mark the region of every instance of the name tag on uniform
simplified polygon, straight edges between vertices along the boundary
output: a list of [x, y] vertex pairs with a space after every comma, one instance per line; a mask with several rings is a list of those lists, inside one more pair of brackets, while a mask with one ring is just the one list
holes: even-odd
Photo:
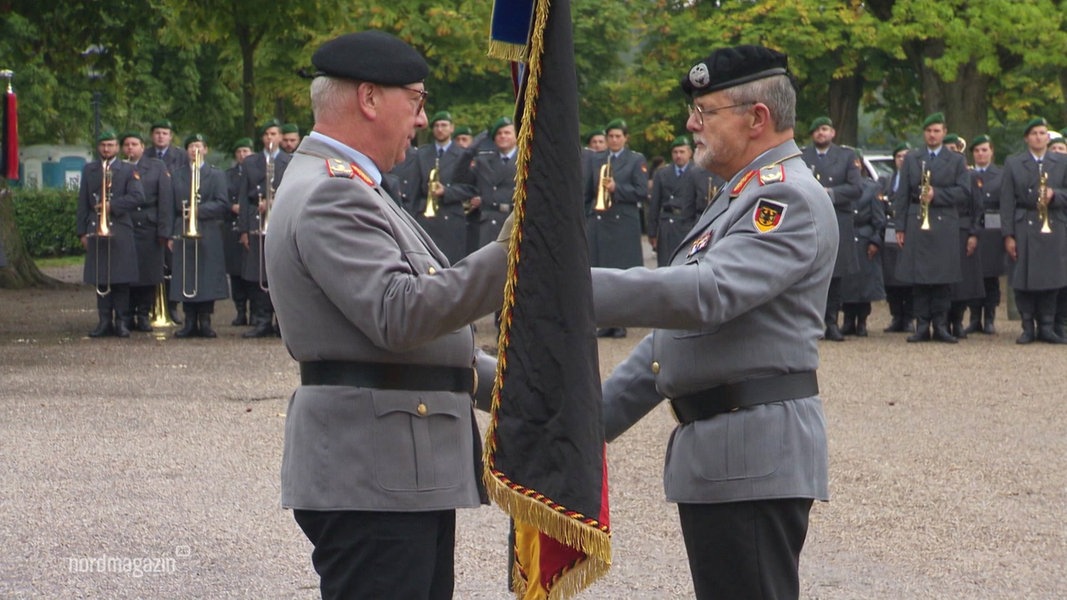
[[885, 230], [884, 239], [885, 243], [895, 244], [897, 243], [896, 236], [896, 232], [895, 227], [891, 226], [887, 226]]
[[1001, 218], [999, 213], [985, 213], [984, 218], [984, 225], [986, 229], [1001, 229]]

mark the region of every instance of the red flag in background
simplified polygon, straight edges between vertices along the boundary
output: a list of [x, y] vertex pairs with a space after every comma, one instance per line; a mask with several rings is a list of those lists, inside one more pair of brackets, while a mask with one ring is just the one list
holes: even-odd
[[2, 167], [4, 177], [14, 180], [19, 179], [19, 168], [17, 98], [11, 86], [10, 79], [13, 74], [9, 71], [5, 71], [2, 75], [8, 79], [4, 104], [2, 146], [0, 150], [2, 154]]
[[496, 0], [490, 54], [524, 62], [516, 106], [518, 140], [514, 227], [509, 247], [508, 276], [501, 316], [497, 371], [491, 419], [486, 436], [484, 478], [491, 498], [512, 517], [515, 538], [512, 580], [515, 593], [526, 600], [568, 598], [607, 572], [611, 562], [605, 446], [601, 416], [601, 393], [581, 181], [577, 86], [571, 25], [570, 0]]

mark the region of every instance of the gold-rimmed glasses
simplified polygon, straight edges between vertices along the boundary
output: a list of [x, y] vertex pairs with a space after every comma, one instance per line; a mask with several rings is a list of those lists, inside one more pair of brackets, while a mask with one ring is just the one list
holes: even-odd
[[416, 111], [415, 111], [417, 116], [424, 109], [427, 99], [428, 95], [428, 91], [424, 89], [412, 88], [404, 86], [400, 86], [406, 90], [415, 93], [419, 95]]
[[720, 111], [733, 108], [755, 104], [755, 101], [746, 101], [726, 106], [714, 108], [705, 108], [701, 107], [695, 103], [687, 103], [687, 107], [690, 117], [696, 116], [699, 124], [702, 126], [704, 123], [704, 119], [705, 115], [713, 115]]

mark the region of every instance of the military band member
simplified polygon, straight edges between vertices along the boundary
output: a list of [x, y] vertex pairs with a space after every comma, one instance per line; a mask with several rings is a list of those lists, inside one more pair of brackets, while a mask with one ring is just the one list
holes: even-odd
[[281, 126], [280, 130], [281, 134], [279, 142], [281, 150], [291, 155], [299, 145], [301, 138], [299, 126], [294, 123], [286, 123]]
[[169, 172], [173, 174], [179, 167], [188, 167], [188, 160], [185, 152], [174, 145], [173, 138], [175, 132], [173, 124], [170, 120], [163, 119], [152, 123], [150, 131], [150, 136], [152, 140], [152, 148], [147, 151], [149, 156], [163, 161]]
[[163, 162], [145, 155], [144, 141], [140, 133], [130, 132], [122, 134], [120, 141], [127, 162], [133, 165], [144, 191], [144, 201], [131, 213], [137, 247], [139, 276], [130, 289], [134, 331], [152, 332], [149, 322], [149, 314], [153, 307], [159, 284], [164, 283], [166, 242], [172, 229], [173, 209], [173, 186], [170, 179], [170, 174]]
[[907, 341], [920, 342], [932, 339], [948, 343], [958, 343], [948, 330], [948, 314], [951, 303], [951, 285], [962, 279], [959, 251], [959, 226], [958, 207], [970, 201], [969, 174], [962, 155], [943, 147], [943, 141], [946, 131], [943, 113], [933, 113], [923, 122], [925, 147], [908, 152], [903, 163], [900, 185], [894, 199], [894, 216], [897, 241], [901, 251], [896, 269], [897, 278], [912, 285], [913, 307], [917, 321], [916, 331]]
[[[451, 114], [446, 111], [437, 111], [430, 120], [430, 124], [433, 140], [418, 149], [417, 157], [419, 190], [412, 205], [416, 219], [453, 264], [467, 254], [467, 224], [463, 205], [467, 192], [462, 187], [452, 188], [457, 167], [464, 159], [465, 149], [452, 141], [454, 127]], [[435, 168], [437, 181], [431, 190], [430, 177]], [[428, 202], [433, 202], [433, 209], [428, 211]]]
[[[1026, 345], [1036, 340], [1059, 344], [1067, 342], [1054, 331], [1057, 296], [1059, 289], [1067, 286], [1067, 217], [1064, 210], [1067, 205], [1067, 156], [1047, 152], [1048, 140], [1047, 121], [1037, 116], [1027, 123], [1024, 135], [1026, 149], [1007, 158], [1004, 165], [1001, 193], [1001, 223], [1008, 263], [1008, 280], [1013, 290], [1021, 319], [1022, 333], [1015, 342]], [[1046, 174], [1046, 182], [1042, 185], [1042, 174]], [[1047, 207], [1047, 220], [1042, 214]]]
[[409, 145], [405, 155], [405, 159], [396, 165], [391, 171], [383, 174], [383, 187], [388, 190], [392, 199], [406, 211], [413, 214], [415, 199], [419, 190], [419, 172], [417, 146]]
[[240, 193], [244, 173], [243, 160], [253, 154], [253, 142], [251, 138], [246, 137], [236, 140], [233, 150], [234, 165], [225, 171], [230, 209], [223, 221], [224, 250], [227, 273], [229, 277], [231, 295], [237, 315], [231, 322], [231, 326], [245, 326], [250, 324], [249, 315], [249, 288], [252, 284], [242, 278], [246, 249], [241, 243], [238, 221], [242, 205]]
[[489, 133], [494, 143], [494, 151], [478, 153], [471, 161], [469, 166], [474, 182], [469, 188], [472, 195], [467, 201], [470, 207], [469, 217], [472, 228], [472, 246], [468, 252], [472, 252], [495, 240], [498, 236], [505, 220], [511, 212], [515, 185], [516, 168], [515, 163], [517, 139], [515, 125], [510, 117], [500, 117], [490, 128]]
[[970, 302], [970, 322], [965, 331], [969, 333], [979, 332], [991, 335], [996, 333], [995, 324], [995, 314], [1001, 300], [1000, 277], [1005, 274], [1005, 257], [1000, 215], [1000, 200], [1002, 176], [1002, 169], [993, 162], [995, 150], [991, 139], [984, 134], [975, 138], [971, 147], [974, 163], [971, 173], [972, 194], [976, 197], [978, 206], [981, 211], [978, 243], [983, 279], [983, 297]]
[[966, 156], [965, 152], [967, 145], [966, 140], [957, 134], [953, 133], [948, 133], [943, 140], [945, 147], [964, 156], [966, 162]]
[[679, 420], [670, 438], [663, 475], [667, 500], [676, 502], [697, 598], [797, 598], [800, 593], [798, 565], [812, 501], [828, 499], [827, 448], [824, 420], [815, 372], [819, 361], [817, 340], [824, 330], [825, 300], [839, 241], [833, 205], [802, 160], [794, 140], [795, 94], [784, 55], [758, 46], [719, 49], [692, 67], [681, 85], [693, 102], [687, 127], [694, 135], [697, 162], [729, 182], [674, 254], [668, 268], [592, 269], [594, 308], [598, 323], [655, 327], [603, 384], [603, 419], [607, 439], [614, 440], [668, 397]]
[[841, 291], [843, 315], [842, 335], [868, 336], [867, 320], [872, 310], [872, 302], [883, 300], [885, 295], [882, 260], [879, 254], [884, 243], [884, 233], [886, 225], [885, 204], [880, 198], [882, 185], [877, 181], [864, 177], [861, 196], [854, 204], [854, 237], [851, 246], [860, 268], [854, 273], [841, 278]]
[[[1053, 330], [1057, 336], [1067, 339], [1067, 287], [1060, 289], [1057, 295], [1057, 304]], [[1050, 132], [1050, 137], [1055, 133], [1060, 136], [1051, 140], [1049, 146], [1049, 152], [1053, 152], [1063, 155], [1067, 155], [1067, 138], [1064, 138], [1061, 132]], [[1065, 262], [1065, 268], [1067, 268], [1067, 262]]]
[[[205, 161], [208, 151], [205, 135], [195, 133], [184, 139], [189, 165], [171, 174], [174, 187], [174, 225], [170, 242], [174, 255], [174, 263], [170, 293], [171, 300], [182, 303], [185, 316], [184, 326], [174, 334], [176, 338], [198, 337], [213, 338], [217, 336], [211, 325], [215, 301], [228, 297], [222, 234], [223, 219], [230, 211], [225, 174]], [[200, 186], [192, 190], [193, 171], [197, 154], [203, 162], [199, 171]], [[195, 222], [187, 219], [192, 199], [196, 201], [195, 231], [191, 229]], [[187, 235], [196, 232], [200, 237]]]
[[657, 254], [657, 266], [667, 266], [673, 251], [691, 229], [711, 198], [715, 196], [724, 181], [692, 162], [692, 149], [688, 136], [679, 136], [671, 143], [671, 163], [655, 171], [652, 178], [652, 188], [649, 204], [648, 234], [651, 247]]
[[[270, 296], [262, 252], [264, 223], [269, 222], [268, 198], [272, 198], [280, 183], [291, 156], [280, 149], [281, 125], [276, 119], [270, 119], [261, 126], [259, 130], [263, 147], [261, 151], [247, 157], [242, 164], [244, 173], [239, 194], [244, 201], [238, 221], [239, 239], [245, 250], [241, 276], [247, 284], [253, 329], [243, 334], [243, 338], [256, 338], [279, 335], [274, 323], [274, 311]], [[268, 168], [273, 168], [273, 178], [267, 182]]]
[[854, 248], [853, 204], [860, 199], [862, 188], [861, 163], [853, 150], [833, 143], [836, 131], [830, 118], [823, 116], [813, 120], [809, 129], [812, 143], [803, 149], [803, 159], [829, 195], [837, 213], [840, 239], [837, 259], [827, 298], [825, 340], [844, 341], [838, 323], [838, 316], [842, 307], [841, 278], [859, 272], [859, 265]]
[[468, 149], [471, 145], [473, 141], [473, 134], [471, 128], [468, 126], [460, 126], [455, 128], [454, 132], [453, 139], [461, 148]]
[[[591, 171], [585, 179], [585, 203], [588, 216], [587, 227], [591, 266], [622, 269], [643, 265], [641, 239], [641, 206], [648, 194], [648, 174], [646, 161], [643, 155], [626, 147], [628, 139], [628, 126], [622, 119], [615, 119], [605, 126], [607, 149], [595, 155], [590, 164]], [[599, 337], [623, 338], [627, 335], [624, 327], [607, 327], [596, 332]], [[598, 190], [602, 187], [608, 201], [605, 207], [597, 207]], [[601, 167], [607, 165], [611, 176], [601, 181]]]
[[886, 294], [886, 298], [891, 317], [890, 323], [883, 331], [887, 333], [896, 332], [913, 332], [912, 290], [911, 285], [898, 279], [896, 275], [896, 266], [900, 253], [900, 249], [896, 242], [896, 233], [892, 200], [900, 185], [900, 176], [904, 158], [911, 147], [905, 142], [897, 145], [893, 150], [894, 167], [891, 175], [880, 180], [882, 186], [880, 199], [886, 211], [887, 218], [886, 229], [882, 251], [884, 285]]
[[1049, 152], [1053, 152], [1059, 154], [1067, 154], [1067, 140], [1058, 132], [1050, 132], [1050, 140], [1048, 150]]
[[[967, 331], [963, 324], [964, 315], [970, 302], [984, 298], [985, 292], [981, 255], [978, 249], [979, 234], [981, 229], [980, 220], [983, 213], [979, 198], [973, 191], [974, 174], [973, 170], [968, 172], [968, 193], [965, 200], [957, 205], [959, 224], [959, 254], [961, 265], [961, 280], [951, 286], [951, 300], [949, 316], [950, 333], [958, 339], [966, 339]], [[957, 135], [956, 148], [965, 148], [965, 143]], [[964, 157], [963, 150], [957, 150]]]
[[[137, 172], [133, 166], [118, 159], [119, 143], [114, 131], [104, 131], [97, 138], [98, 160], [86, 164], [81, 174], [76, 215], [76, 232], [86, 253], [83, 275], [83, 282], [94, 285], [99, 321], [97, 325], [88, 335], [93, 338], [112, 335], [129, 338], [131, 325], [130, 304], [130, 285], [139, 279], [137, 251], [132, 214], [144, 201], [144, 192]], [[105, 215], [101, 205], [105, 200], [107, 209]]]

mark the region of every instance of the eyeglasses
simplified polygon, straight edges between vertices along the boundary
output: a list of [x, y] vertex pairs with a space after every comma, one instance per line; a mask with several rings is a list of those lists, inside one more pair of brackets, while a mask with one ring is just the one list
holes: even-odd
[[686, 104], [690, 117], [696, 116], [699, 124], [703, 126], [705, 115], [713, 115], [720, 111], [733, 108], [755, 104], [755, 101], [747, 101], [731, 105], [710, 109], [703, 108], [693, 103]]
[[424, 108], [429, 94], [427, 90], [423, 89], [409, 88], [411, 87], [401, 86], [401, 88], [419, 95], [417, 107], [415, 112], [417, 116]]

